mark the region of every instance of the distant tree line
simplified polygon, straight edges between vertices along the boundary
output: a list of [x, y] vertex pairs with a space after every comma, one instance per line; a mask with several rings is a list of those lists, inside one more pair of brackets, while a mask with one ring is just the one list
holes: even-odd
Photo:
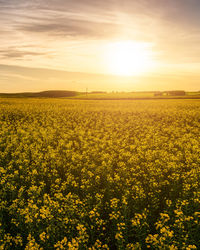
[[92, 91], [89, 93], [96, 94], [104, 94], [108, 92], [104, 91]]
[[177, 90], [173, 91], [158, 91], [154, 93], [154, 96], [185, 96], [186, 94], [186, 92], [182, 90]]

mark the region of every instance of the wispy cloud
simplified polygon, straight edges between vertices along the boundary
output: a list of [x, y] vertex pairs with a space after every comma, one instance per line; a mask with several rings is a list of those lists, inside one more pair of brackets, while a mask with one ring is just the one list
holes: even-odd
[[0, 63], [5, 64], [15, 64], [21, 66], [36, 67], [47, 67], [53, 69], [63, 69], [71, 71], [95, 72], [104, 73], [100, 63], [103, 44], [115, 39], [126, 39], [152, 43], [157, 53], [157, 60], [160, 61], [164, 68], [183, 67], [184, 70], [187, 65], [197, 71], [200, 63], [200, 20], [199, 16], [200, 10], [200, 0], [139, 0], [135, 1], [131, 0], [73, 0], [0, 0]]
[[30, 23], [28, 24], [19, 25], [17, 28], [18, 30], [33, 33], [39, 33], [44, 35], [53, 36], [69, 37], [74, 38], [74, 37], [85, 38], [94, 38], [98, 39], [103, 38], [103, 39], [108, 38], [113, 34], [117, 33], [118, 31], [118, 27], [116, 24], [112, 23], [108, 23], [102, 22], [103, 23], [89, 21], [79, 20], [73, 20], [69, 19], [68, 18], [67, 23], [65, 19], [58, 18], [55, 22], [55, 20], [49, 20], [45, 22]]
[[199, 79], [200, 75], [197, 71], [195, 74], [190, 72], [177, 72], [173, 74], [152, 74], [144, 77], [123, 77], [107, 75], [70, 72], [37, 68], [33, 68], [5, 65], [0, 64], [0, 92], [13, 92], [36, 91], [61, 89], [70, 90], [85, 91], [86, 86], [91, 91], [100, 89], [107, 91], [117, 90], [120, 91], [140, 91], [144, 90], [148, 91], [157, 90], [167, 90], [174, 89], [174, 85], [177, 89], [194, 90], [199, 90]]
[[40, 56], [45, 54], [46, 53], [42, 53], [30, 51], [20, 51], [22, 50], [8, 48], [8, 50], [0, 50], [0, 58], [2, 59], [6, 58], [15, 59], [21, 58], [19, 59], [30, 56], [32, 57], [33, 56]]

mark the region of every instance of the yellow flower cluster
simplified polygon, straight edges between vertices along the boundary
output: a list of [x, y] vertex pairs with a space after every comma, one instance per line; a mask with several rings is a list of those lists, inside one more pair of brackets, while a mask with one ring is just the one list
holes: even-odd
[[200, 249], [200, 134], [200, 100], [156, 100], [118, 101], [110, 100], [104, 101], [57, 99], [0, 99], [0, 249], [91, 249], [171, 249]]

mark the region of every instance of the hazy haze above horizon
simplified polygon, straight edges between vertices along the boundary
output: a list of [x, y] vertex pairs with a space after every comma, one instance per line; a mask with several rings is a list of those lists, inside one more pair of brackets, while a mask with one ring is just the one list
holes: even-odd
[[[162, 0], [109, 0], [105, 1], [99, 0], [76, 0], [72, 1], [64, 0], [0, 0], [0, 92], [38, 91], [52, 89], [85, 90], [86, 86], [90, 90], [104, 90], [108, 91], [115, 90], [134, 91], [141, 90], [166, 90], [173, 89], [200, 90], [200, 0], [170, 0], [166, 1]], [[112, 75], [106, 63], [106, 53], [108, 45], [119, 41], [132, 41], [138, 44], [145, 44], [151, 52], [151, 56], [155, 64], [152, 69], [140, 75], [122, 76]]]

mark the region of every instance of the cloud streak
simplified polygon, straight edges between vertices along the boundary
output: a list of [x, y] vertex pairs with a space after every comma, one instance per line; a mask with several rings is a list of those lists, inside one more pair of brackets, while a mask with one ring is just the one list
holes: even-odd
[[19, 25], [17, 29], [21, 31], [33, 33], [38, 33], [51, 36], [72, 37], [96, 38], [97, 39], [101, 38], [106, 39], [104, 38], [109, 38], [111, 34], [116, 33], [117, 33], [119, 27], [115, 24], [109, 23], [103, 23], [79, 20], [74, 20], [68, 19], [67, 22], [63, 19], [57, 19], [56, 22], [53, 20], [46, 22], [40, 22], [29, 24], [25, 24], [20, 26]]
[[33, 67], [45, 67], [53, 69], [62, 69], [72, 71], [78, 71], [98, 73], [104, 73], [102, 65], [100, 63], [103, 45], [111, 41], [119, 39], [130, 40], [152, 43], [156, 52], [156, 59], [161, 62], [164, 68], [176, 68], [176, 66], [182, 67], [192, 67], [197, 70], [200, 63], [200, 51], [199, 47], [200, 39], [200, 1], [198, 0], [139, 0], [135, 1], [131, 0], [108, 0], [104, 1], [100, 0], [20, 0], [0, 0], [0, 63], [5, 64]]
[[23, 58], [29, 56], [40, 56], [45, 54], [46, 53], [42, 53], [30, 51], [22, 51], [15, 49], [9, 49], [7, 50], [3, 49], [5, 50], [0, 50], [0, 58], [9, 58], [11, 59], [16, 58], [18, 59]]

